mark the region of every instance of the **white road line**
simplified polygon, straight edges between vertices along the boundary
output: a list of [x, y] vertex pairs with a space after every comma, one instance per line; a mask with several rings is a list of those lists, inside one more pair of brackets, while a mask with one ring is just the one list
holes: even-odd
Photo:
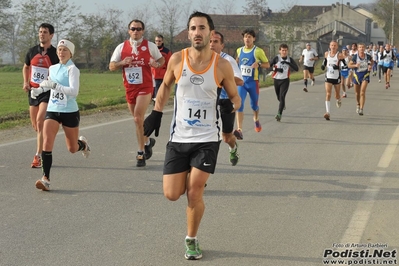
[[378, 162], [378, 167], [385, 168], [387, 168], [388, 167], [390, 163], [397, 146], [398, 146], [399, 140], [399, 125], [396, 129], [396, 130], [392, 136], [389, 143], [380, 159], [379, 164]]
[[376, 171], [374, 176], [370, 178], [370, 185], [368, 186], [359, 202], [358, 202], [356, 210], [353, 215], [350, 222], [340, 243], [346, 244], [347, 243], [360, 243], [362, 237], [370, 217], [371, 212], [377, 196], [380, 190], [380, 186], [383, 179], [382, 179], [386, 172], [384, 171]]
[[[374, 205], [376, 198], [380, 190], [381, 184], [386, 171], [376, 171], [373, 177], [370, 178], [370, 184], [365, 191], [361, 199], [358, 203], [357, 208], [353, 215], [345, 232], [340, 242], [344, 244], [349, 243], [360, 243], [361, 239], [363, 235], [371, 214], [372, 209]], [[392, 136], [387, 146], [378, 163], [378, 167], [383, 168], [387, 168], [392, 160], [394, 153], [399, 142], [399, 126], [398, 126]]]

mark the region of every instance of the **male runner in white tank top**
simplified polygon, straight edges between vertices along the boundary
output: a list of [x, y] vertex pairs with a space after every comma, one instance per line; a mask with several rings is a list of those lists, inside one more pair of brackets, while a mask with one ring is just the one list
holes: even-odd
[[330, 50], [325, 53], [325, 58], [322, 64], [322, 70], [326, 70], [325, 75], [325, 82], [326, 98], [325, 100], [326, 112], [323, 117], [327, 120], [330, 120], [330, 103], [332, 87], [334, 87], [335, 91], [336, 104], [337, 108], [341, 107], [340, 87], [341, 79], [340, 70], [340, 66], [341, 62], [346, 66], [345, 58], [343, 54], [338, 51], [338, 43], [335, 41], [331, 41], [329, 46]]
[[202, 259], [202, 252], [197, 241], [197, 233], [205, 208], [203, 197], [204, 187], [211, 173], [214, 173], [219, 148], [221, 140], [221, 126], [220, 112], [217, 105], [221, 88], [224, 88], [231, 102], [230, 106], [225, 106], [221, 111], [225, 113], [235, 112], [241, 105], [241, 100], [235, 82], [232, 68], [229, 62], [210, 49], [210, 38], [215, 25], [209, 15], [199, 12], [193, 12], [188, 21], [188, 36], [191, 42], [191, 47], [175, 53], [171, 56], [163, 82], [158, 91], [154, 109], [144, 122], [144, 134], [149, 137], [155, 130], [155, 136], [158, 136], [163, 109], [170, 96], [172, 87], [175, 82], [175, 105], [169, 140], [166, 150], [163, 173], [163, 188], [165, 197], [172, 201], [178, 200], [186, 192], [188, 203], [186, 210], [187, 220], [187, 229], [185, 258], [191, 260]]

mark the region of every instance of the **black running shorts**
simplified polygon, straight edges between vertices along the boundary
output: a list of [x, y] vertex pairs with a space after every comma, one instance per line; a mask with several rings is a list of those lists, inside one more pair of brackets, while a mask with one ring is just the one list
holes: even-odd
[[70, 113], [50, 112], [48, 110], [46, 113], [45, 120], [50, 119], [54, 120], [67, 127], [74, 128], [79, 126], [80, 119], [80, 115], [79, 111], [74, 112]]
[[193, 167], [197, 168], [205, 172], [213, 174], [216, 166], [220, 142], [196, 143], [178, 143], [169, 141], [166, 147], [166, 151], [164, 164], [163, 175], [174, 174], [184, 172], [189, 170]]

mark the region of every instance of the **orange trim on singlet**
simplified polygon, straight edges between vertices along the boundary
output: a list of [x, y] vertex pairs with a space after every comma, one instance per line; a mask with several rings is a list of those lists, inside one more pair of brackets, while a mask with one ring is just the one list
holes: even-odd
[[179, 71], [176, 79], [175, 80], [175, 84], [177, 84], [182, 74], [184, 62], [185, 57], [185, 53], [183, 52], [187, 49], [183, 49], [181, 52], [182, 54], [182, 58], [180, 66], [180, 71]]
[[219, 86], [217, 87], [222, 87], [220, 82], [218, 80], [217, 71], [217, 67], [220, 57], [221, 57], [220, 54], [218, 54], [214, 52], [214, 54], [216, 54], [215, 62], [214, 67], [214, 75], [215, 83]]
[[[188, 53], [188, 48], [186, 48], [182, 50], [182, 57], [180, 69], [177, 76], [179, 77], [175, 80], [176, 85], [177, 84], [182, 74], [184, 62], [186, 62], [187, 65], [190, 70], [191, 71], [196, 74], [202, 74], [206, 72], [210, 69], [212, 65], [214, 60], [215, 60], [214, 74], [215, 83], [220, 87], [221, 87], [221, 85], [217, 78], [217, 66], [220, 56], [220, 55], [215, 52], [212, 53], [212, 56], [210, 62], [206, 68], [204, 70], [200, 71], [195, 71], [191, 66], [189, 62]], [[216, 55], [216, 59], [215, 57]]]

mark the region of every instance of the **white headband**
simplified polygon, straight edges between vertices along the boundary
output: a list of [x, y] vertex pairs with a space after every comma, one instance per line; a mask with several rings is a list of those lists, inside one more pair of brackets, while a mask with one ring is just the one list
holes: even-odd
[[75, 48], [75, 46], [72, 42], [68, 40], [63, 39], [61, 40], [60, 40], [57, 46], [57, 48], [60, 46], [64, 46], [68, 48], [73, 56]]

